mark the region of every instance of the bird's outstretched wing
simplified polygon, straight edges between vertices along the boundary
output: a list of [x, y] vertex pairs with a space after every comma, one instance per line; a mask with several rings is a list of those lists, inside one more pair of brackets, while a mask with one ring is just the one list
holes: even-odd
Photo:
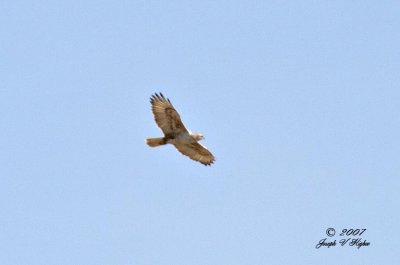
[[163, 94], [159, 92], [159, 94], [155, 93], [150, 100], [152, 107], [152, 111], [154, 115], [155, 120], [158, 126], [160, 127], [164, 134], [172, 134], [184, 132], [188, 132], [181, 120], [179, 115], [168, 98], [165, 98]]
[[187, 156], [193, 160], [197, 161], [205, 165], [211, 165], [215, 160], [215, 158], [209, 150], [198, 142], [178, 142], [174, 144], [174, 145], [178, 151]]

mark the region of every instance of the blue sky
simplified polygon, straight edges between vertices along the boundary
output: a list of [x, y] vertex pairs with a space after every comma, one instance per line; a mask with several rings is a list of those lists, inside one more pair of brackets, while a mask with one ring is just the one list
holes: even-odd
[[[400, 5], [397, 1], [230, 1], [3, 1], [0, 8], [0, 115], [0, 264], [104, 264], [139, 265], [185, 264], [398, 264], [400, 164], [400, 33]], [[182, 156], [171, 146], [152, 149], [145, 145], [144, 138], [162, 135], [153, 120], [148, 98], [155, 92], [162, 92], [169, 97], [189, 129], [203, 133], [206, 137], [204, 144], [215, 154], [217, 161], [212, 167], [206, 167]], [[358, 249], [347, 245], [316, 249], [317, 242], [326, 237], [326, 228], [336, 228], [337, 234], [329, 240], [349, 238], [338, 234], [343, 229], [367, 229], [361, 237], [372, 245]]]

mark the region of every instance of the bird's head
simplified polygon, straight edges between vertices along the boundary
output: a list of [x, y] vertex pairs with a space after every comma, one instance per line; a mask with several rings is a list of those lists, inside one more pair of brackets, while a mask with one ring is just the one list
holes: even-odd
[[203, 135], [199, 133], [191, 133], [191, 136], [198, 141], [205, 139], [204, 135]]

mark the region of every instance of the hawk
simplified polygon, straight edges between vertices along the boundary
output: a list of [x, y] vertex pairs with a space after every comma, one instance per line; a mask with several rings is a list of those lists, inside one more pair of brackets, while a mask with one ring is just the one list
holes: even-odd
[[164, 137], [146, 139], [146, 143], [151, 147], [155, 147], [168, 144], [172, 144], [179, 152], [186, 156], [207, 166], [212, 164], [215, 160], [215, 158], [207, 148], [199, 143], [199, 141], [205, 138], [202, 134], [192, 132], [185, 128], [179, 114], [173, 106], [170, 100], [161, 93], [156, 93], [150, 97], [150, 103], [151, 103], [155, 121], [164, 134]]

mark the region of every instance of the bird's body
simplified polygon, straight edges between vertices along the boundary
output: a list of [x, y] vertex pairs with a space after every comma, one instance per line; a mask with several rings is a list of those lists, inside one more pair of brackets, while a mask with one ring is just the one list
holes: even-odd
[[149, 146], [154, 147], [161, 145], [170, 144], [174, 145], [177, 144], [188, 144], [197, 142], [196, 137], [190, 134], [184, 133], [178, 133], [174, 134], [170, 134], [163, 137], [157, 138], [150, 138], [146, 139], [146, 141]]
[[147, 144], [151, 147], [155, 147], [167, 144], [171, 144], [175, 146], [178, 151], [192, 159], [206, 165], [211, 165], [215, 160], [215, 158], [208, 149], [199, 143], [197, 142], [205, 138], [204, 136], [198, 133], [193, 133], [186, 129], [182, 122], [178, 113], [173, 106], [169, 99], [165, 98], [162, 93], [158, 94], [157, 93], [151, 97], [152, 110], [157, 124], [164, 133], [164, 137], [146, 139]]

